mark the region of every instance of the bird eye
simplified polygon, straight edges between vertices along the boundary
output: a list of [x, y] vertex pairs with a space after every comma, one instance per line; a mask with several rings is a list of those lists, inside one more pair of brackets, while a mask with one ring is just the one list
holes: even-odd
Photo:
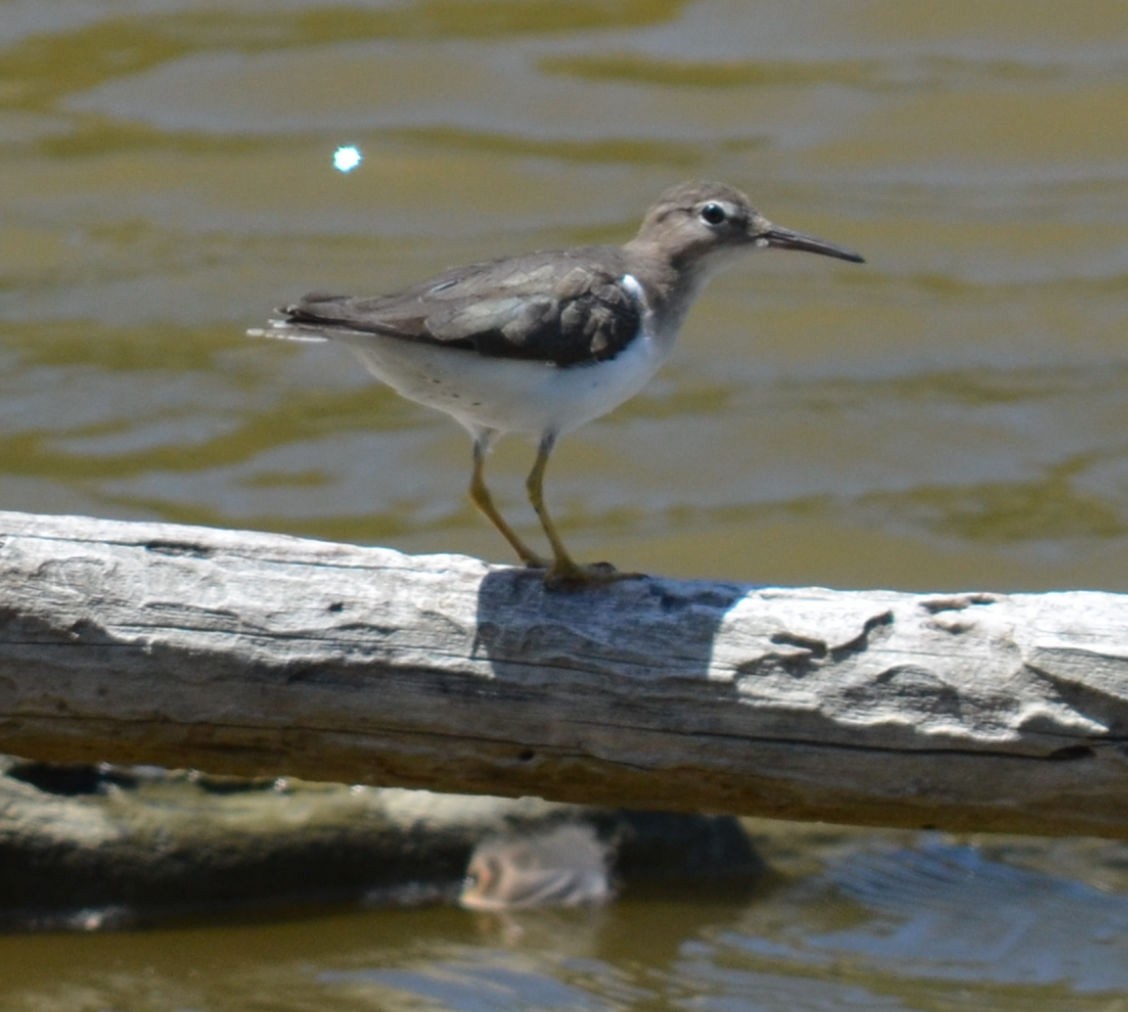
[[715, 202], [711, 202], [704, 205], [699, 213], [702, 220], [711, 225], [718, 225], [725, 221], [727, 217], [726, 211], [721, 204]]

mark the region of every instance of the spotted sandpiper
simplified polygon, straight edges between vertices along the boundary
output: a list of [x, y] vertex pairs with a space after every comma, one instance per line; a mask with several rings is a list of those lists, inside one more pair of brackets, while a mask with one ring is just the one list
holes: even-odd
[[[473, 438], [473, 465], [468, 495], [529, 567], [543, 568], [548, 587], [573, 587], [625, 578], [606, 564], [580, 565], [569, 555], [544, 504], [543, 481], [548, 458], [560, 436], [605, 413], [639, 392], [669, 355], [687, 311], [708, 280], [740, 252], [762, 248], [801, 250], [861, 263], [863, 257], [840, 246], [771, 224], [738, 189], [718, 182], [690, 181], [669, 188], [646, 213], [638, 234], [623, 246], [603, 245], [539, 252], [457, 267], [391, 295], [360, 298], [314, 292], [281, 309], [268, 328], [248, 331], [251, 336], [340, 342], [352, 348], [374, 375], [408, 399], [447, 413], [466, 428]], [[484, 459], [497, 438], [513, 431], [539, 439], [535, 461], [526, 481], [527, 494], [552, 549], [551, 561], [543, 558], [525, 543], [498, 511], [484, 480]]]

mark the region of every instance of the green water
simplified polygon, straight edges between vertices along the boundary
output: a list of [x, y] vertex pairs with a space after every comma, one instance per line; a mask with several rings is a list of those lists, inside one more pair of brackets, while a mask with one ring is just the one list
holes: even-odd
[[[1128, 22], [1121, 2], [894, 4], [591, 2], [206, 3], [201, 0], [0, 2], [0, 460], [2, 508], [258, 528], [508, 561], [507, 548], [464, 501], [470, 446], [455, 425], [377, 389], [346, 354], [243, 339], [274, 307], [313, 287], [377, 294], [462, 261], [534, 248], [629, 237], [648, 202], [669, 183], [698, 174], [744, 187], [774, 221], [862, 250], [865, 267], [783, 253], [750, 257], [713, 285], [689, 318], [677, 353], [646, 393], [562, 442], [548, 476], [548, 498], [575, 555], [668, 575], [846, 587], [1128, 590], [1128, 131]], [[2, 938], [0, 962], [11, 1008], [841, 1007], [956, 1008], [961, 986], [987, 1007], [1124, 1008], [1072, 981], [987, 985], [974, 970], [939, 989], [926, 973], [893, 987], [882, 971], [854, 975], [850, 956], [799, 965], [747, 960], [760, 908], [625, 902], [600, 928], [565, 923], [547, 944], [483, 931], [461, 911], [401, 911], [124, 936]], [[513, 440], [490, 462], [497, 500], [532, 539], [537, 529], [520, 493], [532, 450]], [[761, 945], [788, 919], [825, 930], [800, 893], [785, 892]], [[358, 144], [365, 161], [347, 176], [331, 166], [338, 145]]]

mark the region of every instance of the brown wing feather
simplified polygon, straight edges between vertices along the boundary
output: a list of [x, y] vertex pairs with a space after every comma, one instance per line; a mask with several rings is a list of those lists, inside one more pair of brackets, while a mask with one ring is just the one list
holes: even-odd
[[624, 272], [618, 248], [597, 247], [587, 250], [534, 254], [458, 268], [392, 295], [363, 298], [312, 293], [283, 310], [289, 322], [331, 335], [334, 328], [465, 348], [487, 356], [526, 358], [565, 365], [614, 357], [637, 333], [641, 320], [639, 309], [631, 295], [617, 282]]

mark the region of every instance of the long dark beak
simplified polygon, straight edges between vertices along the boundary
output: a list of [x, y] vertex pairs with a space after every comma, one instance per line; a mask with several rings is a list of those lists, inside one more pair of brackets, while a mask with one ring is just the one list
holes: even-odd
[[853, 251], [818, 238], [770, 224], [767, 229], [759, 233], [756, 240], [772, 248], [798, 250], [829, 256], [857, 263], [865, 263], [864, 257]]

